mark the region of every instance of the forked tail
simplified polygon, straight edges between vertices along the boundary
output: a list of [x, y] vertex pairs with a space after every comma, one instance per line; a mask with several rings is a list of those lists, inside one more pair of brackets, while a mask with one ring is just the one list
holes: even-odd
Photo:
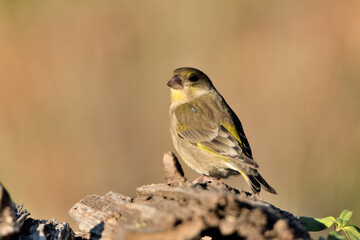
[[251, 188], [254, 193], [258, 193], [261, 191], [261, 187], [262, 188], [267, 191], [274, 194], [277, 194], [276, 190], [268, 184], [262, 176], [255, 170], [255, 174], [253, 175], [247, 175], [249, 181], [248, 182]]
[[253, 193], [258, 194], [261, 190], [262, 188], [267, 191], [274, 194], [277, 194], [276, 190], [267, 183], [263, 177], [259, 174], [257, 170], [248, 166], [244, 166], [236, 162], [233, 162], [232, 167], [238, 171], [245, 179], [248, 184], [251, 188], [253, 192]]

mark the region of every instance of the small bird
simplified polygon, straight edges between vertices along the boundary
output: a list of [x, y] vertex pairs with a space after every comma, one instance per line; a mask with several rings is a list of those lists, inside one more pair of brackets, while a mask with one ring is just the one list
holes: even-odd
[[241, 123], [236, 115], [216, 89], [208, 77], [198, 69], [187, 67], [175, 69], [172, 77], [167, 84], [171, 89], [170, 124], [170, 131], [174, 146], [181, 157], [186, 164], [201, 175], [194, 183], [222, 178], [226, 178], [232, 175], [242, 175], [255, 194], [258, 194], [262, 188], [271, 193], [276, 194], [275, 189], [270, 186], [258, 172], [258, 164], [253, 160], [252, 153], [249, 143], [246, 137]]

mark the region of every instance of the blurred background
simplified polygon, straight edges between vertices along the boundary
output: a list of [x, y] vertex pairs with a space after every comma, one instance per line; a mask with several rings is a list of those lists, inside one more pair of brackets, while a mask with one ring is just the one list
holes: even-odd
[[[102, 195], [111, 190], [134, 197], [136, 187], [146, 184], [163, 182], [162, 156], [165, 151], [174, 150], [169, 133], [169, 90], [166, 85], [175, 67], [190, 66], [203, 70], [211, 79], [241, 120], [262, 175], [279, 193], [275, 196], [264, 192], [261, 197], [281, 208], [298, 215], [319, 217], [338, 216], [345, 207], [354, 211], [353, 223], [360, 225], [360, 146], [360, 1], [225, 1], [168, 1], [164, 0], [100, 1], [0, 1], [0, 179], [18, 204], [23, 203], [35, 218], [68, 221], [75, 227], [67, 212], [74, 204], [87, 195], [94, 194]], [[241, 177], [225, 180], [231, 185], [249, 190]], [[183, 164], [186, 176], [192, 180], [199, 176]]]

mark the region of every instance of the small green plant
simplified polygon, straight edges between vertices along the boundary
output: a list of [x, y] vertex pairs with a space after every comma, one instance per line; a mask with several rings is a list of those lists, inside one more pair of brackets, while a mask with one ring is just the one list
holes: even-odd
[[[319, 231], [324, 230], [334, 225], [334, 230], [329, 233], [327, 240], [341, 240], [346, 239], [344, 235], [340, 234], [341, 231], [344, 232], [347, 237], [352, 240], [360, 240], [360, 228], [354, 225], [347, 225], [353, 213], [353, 212], [346, 209], [342, 211], [339, 217], [335, 219], [334, 217], [319, 218], [305, 217], [300, 217], [300, 221], [305, 227], [309, 231]], [[319, 240], [326, 240], [322, 237], [319, 237]]]

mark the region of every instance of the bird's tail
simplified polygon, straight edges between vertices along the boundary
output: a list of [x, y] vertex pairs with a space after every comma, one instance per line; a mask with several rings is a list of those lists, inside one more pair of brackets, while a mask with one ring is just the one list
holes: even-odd
[[256, 194], [260, 192], [261, 188], [262, 188], [267, 191], [274, 194], [277, 194], [276, 190], [268, 184], [262, 176], [255, 170], [255, 173], [250, 175], [250, 174], [245, 176], [249, 179], [246, 179], [252, 190]]
[[267, 191], [274, 194], [277, 194], [276, 190], [267, 183], [264, 178], [260, 175], [256, 169], [247, 166], [245, 169], [244, 166], [243, 166], [235, 162], [235, 164], [233, 161], [232, 167], [238, 171], [244, 178], [253, 191], [253, 193], [257, 194], [261, 191], [261, 187], [262, 188]]

